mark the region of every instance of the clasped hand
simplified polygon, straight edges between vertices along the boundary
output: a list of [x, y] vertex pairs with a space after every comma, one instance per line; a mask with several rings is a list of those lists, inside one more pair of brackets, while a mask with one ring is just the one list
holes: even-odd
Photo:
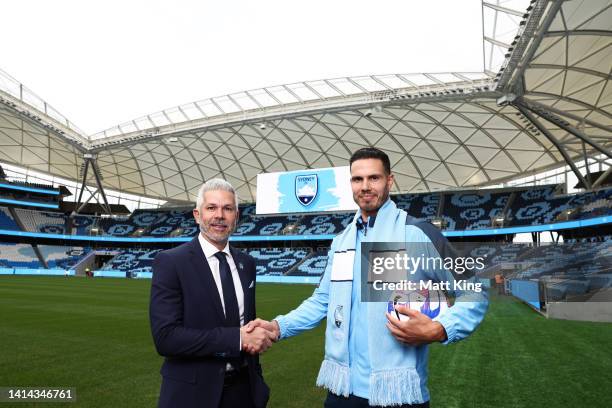
[[277, 341], [280, 334], [280, 330], [277, 322], [273, 321], [269, 322], [258, 318], [248, 323], [240, 329], [242, 342], [242, 350], [250, 354], [259, 354], [264, 352], [271, 347], [272, 343]]
[[434, 321], [424, 314], [418, 311], [409, 308], [403, 305], [396, 305], [395, 310], [399, 313], [408, 316], [409, 320], [404, 321], [396, 318], [393, 314], [387, 313], [387, 327], [393, 336], [399, 341], [407, 345], [418, 346], [423, 344], [427, 344], [438, 341], [445, 341], [447, 336], [444, 327], [438, 322]]

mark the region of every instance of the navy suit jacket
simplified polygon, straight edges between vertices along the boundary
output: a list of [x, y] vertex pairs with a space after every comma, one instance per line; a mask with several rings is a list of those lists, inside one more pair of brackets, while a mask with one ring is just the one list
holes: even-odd
[[[191, 241], [172, 249], [160, 252], [153, 261], [153, 275], [150, 302], [150, 320], [153, 339], [158, 353], [166, 358], [161, 368], [162, 382], [158, 407], [217, 407], [220, 402], [228, 359], [241, 356], [239, 327], [226, 327], [222, 303], [209, 266], [197, 237]], [[244, 294], [244, 324], [256, 318], [255, 301], [255, 283], [256, 271], [254, 258], [231, 247], [230, 251], [238, 270]], [[269, 396], [269, 390], [263, 379], [258, 357], [245, 354], [248, 367], [253, 401], [256, 407], [265, 407]]]

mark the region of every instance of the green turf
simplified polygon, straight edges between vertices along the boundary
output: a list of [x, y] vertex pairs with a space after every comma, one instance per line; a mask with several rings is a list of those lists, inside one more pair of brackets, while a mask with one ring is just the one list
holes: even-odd
[[[0, 386], [71, 386], [77, 389], [78, 402], [74, 404], [40, 404], [36, 406], [123, 407], [155, 407], [160, 382], [159, 369], [162, 360], [155, 352], [150, 335], [148, 321], [148, 295], [150, 282], [134, 280], [0, 276]], [[484, 322], [470, 339], [452, 346], [435, 345], [430, 350], [430, 389], [433, 407], [612, 407], [612, 324], [560, 321], [543, 318], [521, 303], [510, 299], [494, 299]], [[323, 354], [323, 326], [278, 344], [261, 358], [265, 377], [272, 390], [270, 407], [321, 407], [325, 392], [313, 385]], [[311, 293], [313, 286], [259, 284], [258, 289], [258, 312], [265, 319], [292, 309]], [[0, 408], [11, 406], [0, 402]], [[21, 403], [18, 407], [33, 406]]]

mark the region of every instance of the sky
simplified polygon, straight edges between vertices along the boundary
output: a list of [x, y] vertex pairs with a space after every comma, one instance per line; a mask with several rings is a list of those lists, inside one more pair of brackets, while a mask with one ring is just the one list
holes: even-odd
[[350, 76], [429, 72], [481, 72], [483, 67], [482, 28], [482, 8], [480, 0], [337, 0], [283, 1], [279, 0], [167, 1], [154, 0], [90, 1], [60, 0], [22, 0], [3, 3], [1, 21], [4, 32], [0, 68], [25, 85], [89, 135], [129, 120], [181, 104], [251, 89], [303, 81]]

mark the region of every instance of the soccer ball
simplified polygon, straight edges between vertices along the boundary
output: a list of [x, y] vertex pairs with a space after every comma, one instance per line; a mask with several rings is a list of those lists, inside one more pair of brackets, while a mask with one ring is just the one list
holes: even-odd
[[440, 290], [429, 290], [425, 289], [416, 291], [395, 291], [392, 296], [392, 300], [388, 301], [387, 311], [397, 317], [402, 321], [409, 320], [408, 316], [401, 314], [395, 310], [395, 305], [407, 305], [410, 309], [419, 311], [433, 320], [435, 320], [447, 311], [449, 307], [448, 301], [444, 292]]

